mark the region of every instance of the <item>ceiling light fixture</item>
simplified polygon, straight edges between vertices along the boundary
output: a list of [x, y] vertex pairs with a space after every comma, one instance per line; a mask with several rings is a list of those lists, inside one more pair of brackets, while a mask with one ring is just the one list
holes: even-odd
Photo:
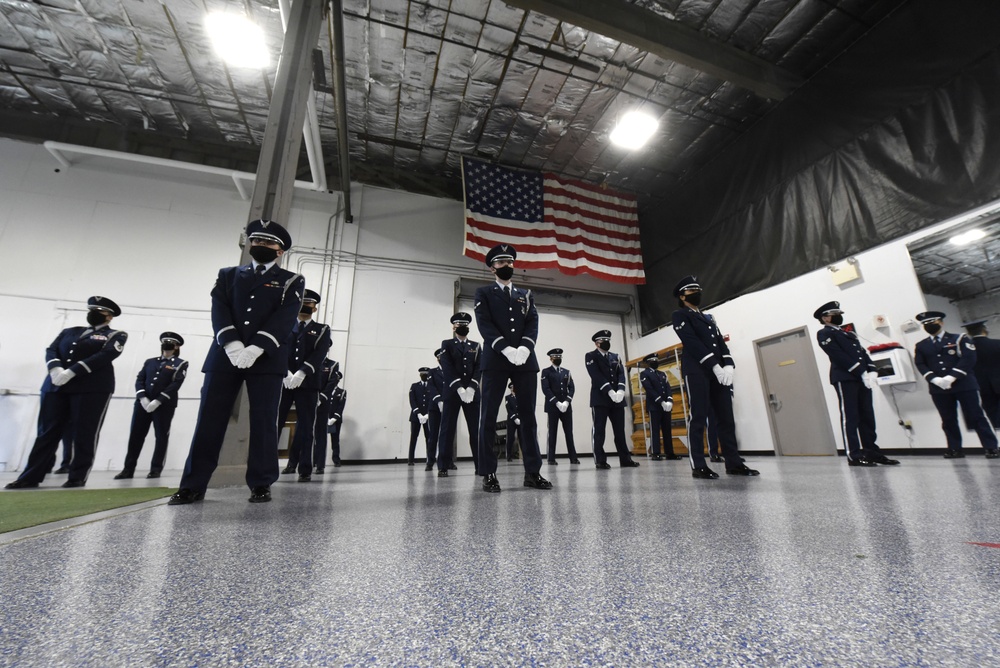
[[226, 63], [234, 67], [251, 68], [259, 69], [269, 65], [270, 59], [266, 46], [262, 29], [245, 17], [238, 14], [222, 12], [213, 12], [206, 17], [206, 26], [216, 52]]
[[652, 117], [642, 112], [632, 111], [623, 115], [610, 135], [610, 140], [618, 146], [628, 149], [639, 149], [651, 138], [658, 128], [658, 122]]
[[986, 236], [986, 232], [981, 229], [975, 228], [951, 237], [949, 241], [953, 244], [959, 246], [965, 245], [981, 239]]

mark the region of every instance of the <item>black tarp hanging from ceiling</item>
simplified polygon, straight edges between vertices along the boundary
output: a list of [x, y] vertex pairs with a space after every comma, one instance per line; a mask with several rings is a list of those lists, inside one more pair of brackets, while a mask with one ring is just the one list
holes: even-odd
[[1000, 30], [1000, 2], [916, 0], [899, 9], [789, 98], [707, 167], [670, 190], [667, 206], [640, 215], [647, 284], [639, 288], [643, 327], [646, 332], [668, 323], [676, 302], [669, 293], [679, 277], [694, 272], [706, 287], [706, 302], [716, 303], [790, 279], [934, 223], [1000, 196]]

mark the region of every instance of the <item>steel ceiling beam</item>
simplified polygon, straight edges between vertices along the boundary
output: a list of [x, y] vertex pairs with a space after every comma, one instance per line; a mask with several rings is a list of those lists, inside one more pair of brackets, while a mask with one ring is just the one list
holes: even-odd
[[750, 90], [763, 97], [780, 101], [805, 81], [799, 76], [678, 22], [667, 19], [623, 0], [504, 0], [506, 4], [528, 11], [534, 11], [636, 47], [665, 59], [676, 62]]

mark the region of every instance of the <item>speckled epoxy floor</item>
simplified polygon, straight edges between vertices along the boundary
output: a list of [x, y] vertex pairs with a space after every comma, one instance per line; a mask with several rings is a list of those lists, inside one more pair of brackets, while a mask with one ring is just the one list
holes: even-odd
[[967, 543], [1000, 543], [1000, 464], [972, 456], [960, 461], [910, 457], [899, 468], [849, 469], [843, 459], [751, 459], [764, 475], [756, 479], [692, 480], [683, 462], [644, 462], [640, 469], [596, 472], [591, 461], [542, 469], [556, 486], [549, 492], [521, 488], [520, 466], [501, 463], [502, 495], [483, 494], [468, 462], [448, 480], [406, 465], [330, 467], [322, 482], [275, 484], [273, 504], [249, 505], [245, 489], [210, 490], [206, 502], [180, 508], [161, 505], [0, 546], [0, 664], [48, 666], [593, 665], [1000, 666], [1000, 550]]

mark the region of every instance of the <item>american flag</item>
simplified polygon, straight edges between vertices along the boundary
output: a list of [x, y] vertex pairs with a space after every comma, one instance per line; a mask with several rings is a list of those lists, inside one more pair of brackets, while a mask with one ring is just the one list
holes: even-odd
[[480, 161], [462, 158], [465, 207], [465, 232], [464, 255], [482, 261], [490, 248], [501, 243], [511, 243], [517, 250], [517, 266], [524, 268], [554, 268], [570, 276], [585, 273], [614, 282], [640, 284], [645, 283], [635, 197], [586, 183], [559, 178], [552, 174], [512, 170]]

